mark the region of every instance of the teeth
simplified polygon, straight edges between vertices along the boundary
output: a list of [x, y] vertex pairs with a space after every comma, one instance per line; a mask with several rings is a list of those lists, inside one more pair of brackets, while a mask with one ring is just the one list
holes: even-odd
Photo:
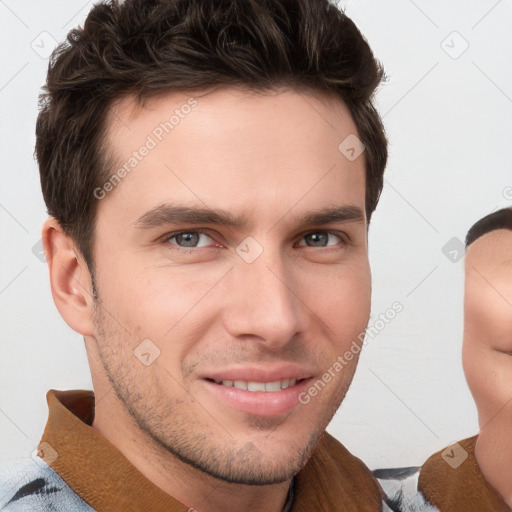
[[267, 382], [268, 383], [260, 382], [250, 382], [238, 380], [234, 381], [230, 380], [224, 380], [221, 382], [217, 382], [217, 383], [227, 387], [234, 387], [238, 389], [251, 391], [266, 392], [276, 392], [281, 390], [286, 389], [296, 384], [296, 379], [292, 378], [293, 379], [284, 379], [279, 381]]
[[281, 381], [276, 381], [274, 382], [270, 382], [263, 384], [262, 382], [264, 389], [264, 391], [271, 392], [279, 391], [282, 389], [282, 385]]
[[248, 382], [247, 385], [247, 390], [250, 391], [257, 391], [264, 392], [266, 387], [265, 383], [253, 382]]

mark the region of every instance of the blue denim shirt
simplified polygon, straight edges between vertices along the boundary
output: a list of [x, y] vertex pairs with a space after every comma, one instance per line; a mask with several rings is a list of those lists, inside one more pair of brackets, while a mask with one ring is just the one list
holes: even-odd
[[0, 511], [5, 512], [53, 512], [57, 511], [74, 512], [95, 512], [92, 508], [76, 494], [54, 470], [47, 465], [45, 461], [37, 456], [33, 458], [27, 458], [3, 466], [0, 471]]

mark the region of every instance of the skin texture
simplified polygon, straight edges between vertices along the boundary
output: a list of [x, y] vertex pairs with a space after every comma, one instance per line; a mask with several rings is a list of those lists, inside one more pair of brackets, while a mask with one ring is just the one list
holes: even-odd
[[[370, 309], [371, 280], [367, 249], [364, 155], [350, 162], [337, 148], [342, 140], [357, 132], [347, 107], [340, 100], [286, 90], [256, 93], [231, 88], [194, 94], [197, 104], [99, 203], [94, 251], [97, 302], [93, 300], [91, 277], [78, 251], [53, 218], [48, 220], [43, 230], [54, 299], [65, 321], [85, 338], [97, 403], [93, 428], [115, 445], [148, 479], [185, 504], [203, 512], [281, 510], [293, 475], [304, 466], [348, 389], [357, 364], [357, 355], [306, 405], [298, 403], [284, 414], [261, 415], [241, 411], [211, 391], [203, 377], [213, 371], [251, 366], [268, 371], [285, 363], [301, 367], [314, 382], [346, 351], [367, 325]], [[122, 166], [156, 128], [188, 100], [192, 94], [172, 93], [149, 100], [142, 109], [131, 96], [116, 104], [109, 115], [107, 142], [118, 165]], [[246, 225], [235, 227], [204, 223], [166, 224], [142, 230], [135, 222], [149, 210], [168, 203], [199, 207], [220, 208], [247, 218]], [[361, 218], [305, 226], [298, 220], [302, 214], [330, 206], [359, 207]], [[133, 353], [145, 338], [159, 349], [159, 356], [146, 367]], [[250, 264], [235, 249], [250, 235], [264, 251]], [[189, 234], [187, 244], [172, 233], [205, 229], [205, 235]]]
[[486, 479], [500, 494], [507, 503], [512, 507], [512, 482], [510, 478], [512, 471], [512, 230], [499, 229], [486, 234], [479, 238], [469, 246], [466, 257], [465, 310], [465, 318], [463, 352], [463, 361], [465, 374], [478, 409], [480, 432], [476, 445], [475, 452], [478, 463]]

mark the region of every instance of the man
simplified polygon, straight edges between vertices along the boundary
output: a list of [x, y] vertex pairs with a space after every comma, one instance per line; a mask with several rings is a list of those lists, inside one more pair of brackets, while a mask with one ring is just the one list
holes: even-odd
[[512, 386], [512, 208], [504, 208], [482, 218], [471, 227], [466, 237], [463, 357], [463, 365], [467, 381], [477, 406], [480, 429], [479, 434], [449, 446], [431, 456], [422, 467], [375, 471], [390, 497], [389, 505], [402, 510], [472, 512], [504, 512], [512, 510]]
[[369, 316], [371, 284], [366, 231], [380, 194], [388, 147], [381, 122], [371, 100], [383, 72], [356, 26], [333, 5], [321, 0], [205, 2], [200, 0], [146, 1], [98, 3], [91, 11], [82, 29], [73, 30], [52, 58], [35, 134], [42, 189], [50, 216], [42, 230], [54, 301], [65, 321], [84, 338], [95, 391], [48, 391], [49, 417], [34, 467], [22, 468], [24, 475], [6, 483], [0, 505], [6, 511], [27, 509], [122, 511], [374, 511], [387, 510], [381, 489], [368, 468], [324, 431], [351, 383]]

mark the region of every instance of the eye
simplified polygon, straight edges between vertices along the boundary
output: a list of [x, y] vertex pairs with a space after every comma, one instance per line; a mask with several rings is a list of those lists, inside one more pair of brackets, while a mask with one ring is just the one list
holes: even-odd
[[[311, 232], [303, 236], [302, 240], [306, 241], [306, 244], [298, 244], [302, 246], [313, 247], [329, 247], [339, 245], [345, 245], [346, 239], [340, 234], [332, 232], [326, 231], [314, 231], [316, 232]], [[336, 238], [341, 241], [341, 244], [337, 243], [328, 243]]]
[[190, 231], [182, 231], [174, 233], [171, 233], [165, 236], [164, 241], [172, 245], [176, 245], [181, 248], [185, 249], [190, 248], [194, 249], [195, 248], [208, 247], [208, 245], [213, 239], [202, 230], [192, 230]]

